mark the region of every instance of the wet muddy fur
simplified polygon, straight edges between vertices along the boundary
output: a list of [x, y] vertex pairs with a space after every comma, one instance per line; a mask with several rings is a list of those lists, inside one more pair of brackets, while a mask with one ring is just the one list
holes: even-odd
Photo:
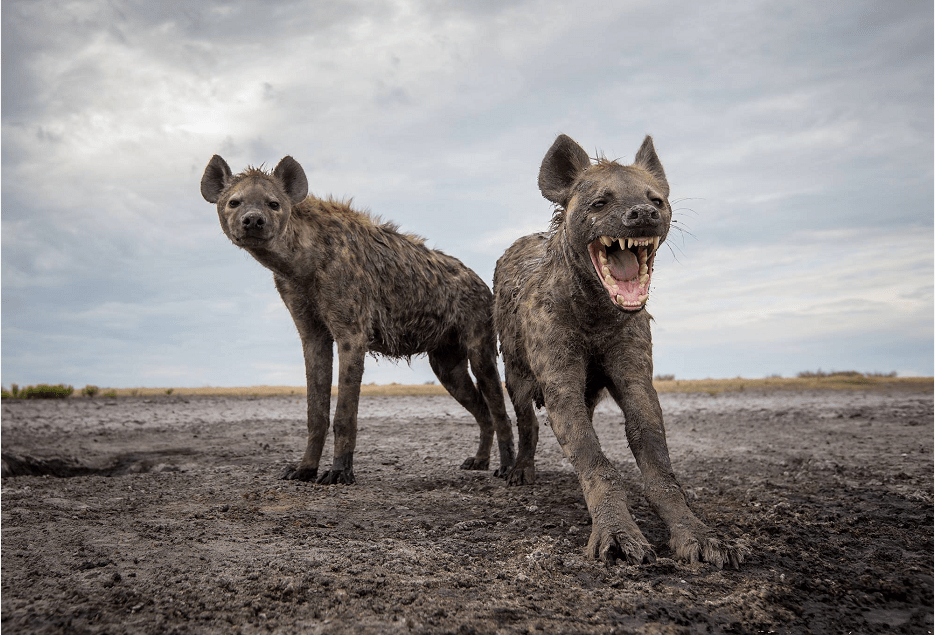
[[630, 167], [602, 159], [593, 164], [584, 150], [568, 136], [560, 135], [546, 154], [538, 177], [542, 195], [558, 206], [549, 231], [520, 238], [499, 259], [494, 276], [495, 322], [501, 341], [507, 387], [515, 409], [519, 434], [516, 464], [508, 476], [509, 484], [531, 483], [535, 477], [534, 457], [539, 426], [533, 406], [545, 406], [551, 428], [578, 476], [592, 520], [592, 532], [587, 548], [591, 556], [612, 563], [618, 558], [634, 564], [654, 561], [655, 553], [629, 513], [621, 477], [603, 453], [591, 422], [596, 404], [607, 392], [624, 412], [627, 439], [643, 476], [645, 498], [668, 527], [674, 558], [738, 567], [743, 558], [744, 547], [722, 539], [691, 512], [670, 463], [661, 410], [653, 384], [650, 318], [646, 310], [655, 252], [668, 233], [671, 217], [668, 182], [650, 137], [646, 137]]
[[[308, 390], [308, 445], [300, 464], [283, 472], [282, 477], [326, 484], [354, 482], [353, 466], [360, 385], [367, 352], [397, 358], [427, 353], [433, 371], [450, 394], [475, 417], [481, 430], [478, 451], [463, 463], [462, 469], [487, 470], [495, 431], [501, 460], [497, 475], [506, 476], [514, 462], [512, 433], [496, 365], [496, 341], [492, 320], [492, 294], [482, 279], [455, 258], [426, 247], [421, 239], [398, 232], [393, 224], [380, 224], [344, 203], [308, 196], [307, 178], [299, 163], [287, 156], [269, 173], [252, 167], [234, 176], [225, 161], [215, 154], [206, 168], [200, 185], [203, 197], [217, 206], [221, 226], [228, 237], [273, 272], [275, 284], [298, 329], [304, 353]], [[319, 474], [319, 463], [329, 424], [334, 342], [338, 351], [339, 370], [337, 403], [334, 418], [334, 456], [332, 468]], [[468, 371], [469, 365], [476, 379], [476, 386]]]

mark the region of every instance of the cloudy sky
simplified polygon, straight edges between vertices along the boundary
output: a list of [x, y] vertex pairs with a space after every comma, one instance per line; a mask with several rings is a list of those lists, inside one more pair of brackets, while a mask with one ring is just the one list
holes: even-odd
[[[219, 152], [235, 171], [292, 155], [305, 167], [313, 194], [346, 197], [459, 258], [491, 284], [495, 260], [517, 237], [546, 228], [552, 211], [535, 186], [540, 160], [558, 133], [568, 133], [590, 152], [630, 162], [645, 134], [651, 134], [670, 181], [677, 225], [657, 260], [649, 309], [654, 314], [655, 371], [685, 378], [784, 375], [817, 368], [933, 375], [933, 5], [913, 0], [808, 3], [786, 0], [735, 2], [585, 1], [468, 2], [362, 0], [318, 2], [59, 1], [8, 0], [2, 10], [2, 383], [93, 383], [108, 387], [305, 384], [299, 339], [266, 271], [222, 235], [214, 208], [199, 196], [199, 179], [210, 156]], [[364, 382], [419, 383], [433, 379], [425, 359], [397, 365], [369, 360]]]

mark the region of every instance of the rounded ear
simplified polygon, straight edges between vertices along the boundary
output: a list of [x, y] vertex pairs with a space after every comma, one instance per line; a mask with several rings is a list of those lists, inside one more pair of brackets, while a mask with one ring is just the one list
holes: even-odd
[[556, 139], [546, 154], [541, 165], [538, 180], [539, 189], [546, 199], [563, 207], [567, 205], [570, 194], [569, 189], [580, 174], [590, 166], [590, 159], [587, 154], [576, 142], [566, 135], [561, 134]]
[[228, 165], [223, 158], [218, 155], [214, 155], [206, 167], [201, 182], [201, 195], [210, 203], [217, 203], [223, 191], [229, 184], [231, 179], [232, 173]]
[[655, 151], [652, 138], [651, 136], [647, 135], [636, 155], [634, 165], [638, 166], [649, 172], [652, 177], [657, 181], [660, 187], [662, 195], [667, 198], [669, 194], [669, 188], [663, 167]]
[[293, 204], [297, 204], [304, 200], [308, 194], [308, 182], [304, 171], [300, 164], [290, 156], [285, 156], [278, 164], [273, 172], [273, 176], [278, 179], [281, 183], [285, 192]]

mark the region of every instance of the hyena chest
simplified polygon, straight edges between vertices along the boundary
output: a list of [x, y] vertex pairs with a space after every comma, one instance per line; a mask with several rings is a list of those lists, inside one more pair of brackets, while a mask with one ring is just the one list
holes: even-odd
[[446, 316], [436, 315], [429, 311], [400, 311], [390, 312], [382, 311], [375, 315], [372, 323], [369, 347], [371, 351], [384, 355], [395, 357], [405, 357], [427, 352], [438, 347], [448, 329]]

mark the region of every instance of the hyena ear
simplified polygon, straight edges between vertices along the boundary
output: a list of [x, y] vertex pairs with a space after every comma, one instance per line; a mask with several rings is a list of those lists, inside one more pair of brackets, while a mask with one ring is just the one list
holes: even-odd
[[663, 167], [655, 151], [653, 141], [651, 136], [647, 135], [636, 155], [634, 165], [638, 166], [649, 172], [652, 177], [656, 180], [661, 190], [661, 194], [668, 199], [669, 188]]
[[561, 206], [565, 207], [570, 197], [570, 188], [582, 171], [590, 167], [590, 159], [585, 151], [576, 142], [562, 133], [556, 139], [546, 154], [541, 165], [538, 180], [539, 189], [546, 199]]
[[273, 176], [280, 181], [287, 195], [293, 204], [297, 204], [304, 200], [308, 194], [308, 183], [306, 175], [301, 165], [290, 156], [285, 156], [278, 164], [273, 172]]
[[218, 155], [214, 155], [206, 167], [201, 182], [201, 195], [210, 203], [217, 203], [224, 189], [229, 185], [232, 175], [230, 168], [223, 158]]

